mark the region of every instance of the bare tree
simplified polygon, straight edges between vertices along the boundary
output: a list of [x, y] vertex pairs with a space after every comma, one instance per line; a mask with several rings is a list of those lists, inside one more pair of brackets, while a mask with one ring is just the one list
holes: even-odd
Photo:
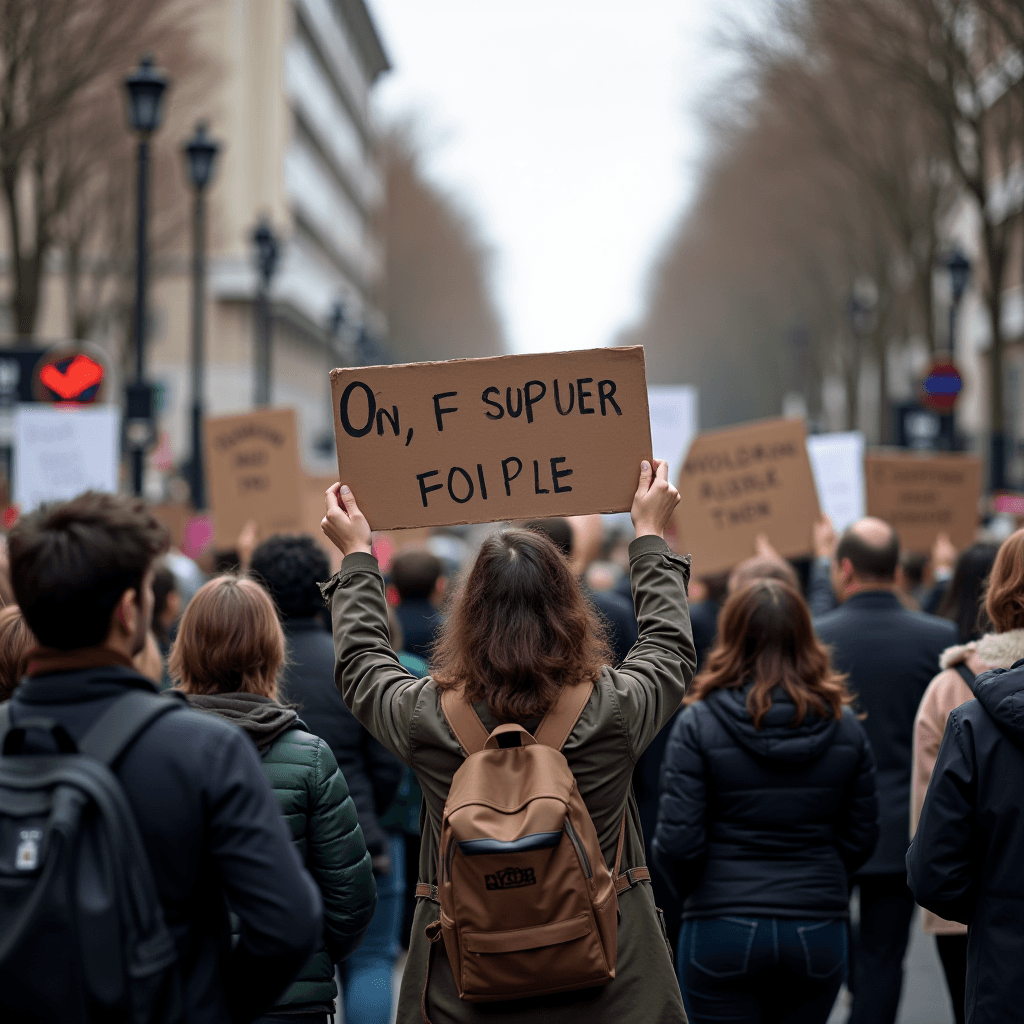
[[[125, 147], [112, 142], [111, 131], [123, 106], [117, 77], [155, 44], [165, 47], [183, 39], [196, 8], [192, 0], [147, 0], [144, 4], [115, 0], [0, 0], [0, 185], [3, 219], [10, 257], [14, 327], [19, 335], [30, 336], [35, 332], [48, 256], [66, 240], [72, 269], [81, 258], [87, 237], [96, 237], [99, 209], [88, 202], [98, 195], [98, 180], [113, 188], [117, 177], [114, 168]], [[93, 229], [84, 232], [79, 215], [87, 210]]]
[[423, 176], [411, 125], [393, 129], [383, 142], [382, 159], [386, 181], [386, 199], [380, 219], [386, 252], [386, 305], [390, 345], [404, 360], [432, 360], [498, 354], [506, 347], [502, 327], [493, 303], [488, 276], [489, 256], [468, 216]]

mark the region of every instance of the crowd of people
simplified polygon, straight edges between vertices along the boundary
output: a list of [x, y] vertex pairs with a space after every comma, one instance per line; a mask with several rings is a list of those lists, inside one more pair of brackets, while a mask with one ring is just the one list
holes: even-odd
[[[393, 1018], [392, 975], [407, 949], [396, 1019], [406, 1022], [718, 1021], [826, 1024], [845, 982], [853, 1024], [894, 1024], [914, 908], [936, 943], [957, 1024], [1024, 1021], [1024, 886], [1018, 866], [1024, 851], [1024, 530], [956, 552], [941, 534], [929, 560], [903, 550], [890, 524], [867, 517], [837, 536], [826, 520], [815, 529], [813, 559], [789, 563], [764, 539], [727, 577], [692, 579], [690, 556], [674, 552], [663, 536], [679, 497], [658, 462], [643, 465], [631, 515], [632, 539], [605, 534], [599, 516], [447, 533], [405, 549], [378, 544], [346, 485], [327, 491], [323, 535], [343, 558], [334, 575], [321, 537], [247, 534], [208, 579], [169, 545], [166, 532], [142, 500], [92, 493], [24, 515], [8, 534], [0, 587], [0, 981], [4, 1020], [317, 1023], [384, 1024]], [[500, 807], [473, 811], [480, 838], [446, 840], [468, 772], [496, 771], [516, 764], [521, 788], [546, 780], [528, 830], [487, 824]], [[119, 842], [141, 849], [136, 905], [152, 893], [147, 928], [168, 938], [162, 960], [124, 923], [101, 934], [84, 864], [108, 862], [98, 887], [115, 907]], [[570, 878], [542, 878], [561, 848], [575, 850], [592, 900], [567, 920], [516, 928], [523, 906], [570, 900]], [[111, 839], [96, 815], [68, 818], [71, 783], [102, 807], [101, 792], [123, 794], [131, 836]], [[545, 824], [560, 764], [586, 809], [586, 828]], [[497, 900], [503, 931], [468, 931], [458, 922], [480, 899]], [[84, 752], [113, 773], [89, 784], [53, 768]], [[600, 984], [565, 983], [585, 950], [601, 949]], [[50, 876], [69, 879], [43, 925], [40, 910]], [[540, 994], [509, 996], [496, 979], [513, 977]], [[604, 919], [617, 920], [616, 935], [585, 945]], [[114, 945], [136, 965], [117, 982]], [[85, 935], [115, 936], [98, 960]], [[465, 864], [479, 867], [480, 893], [469, 894]]]

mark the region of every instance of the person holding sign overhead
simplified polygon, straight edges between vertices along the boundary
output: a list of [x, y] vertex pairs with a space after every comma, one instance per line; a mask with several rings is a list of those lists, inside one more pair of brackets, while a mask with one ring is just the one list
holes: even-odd
[[[667, 479], [667, 462], [642, 462], [631, 513], [637, 536], [630, 546], [630, 568], [640, 639], [618, 670], [613, 668], [593, 610], [563, 557], [549, 539], [529, 530], [505, 529], [486, 539], [454, 598], [434, 655], [433, 676], [417, 680], [402, 668], [389, 644], [385, 587], [370, 546], [371, 528], [350, 489], [339, 484], [328, 491], [323, 531], [345, 556], [340, 572], [321, 588], [332, 612], [337, 683], [350, 709], [375, 737], [418, 773], [425, 804], [417, 905], [397, 1016], [399, 1024], [425, 1021], [568, 1024], [584, 1019], [594, 1024], [684, 1024], [686, 1019], [665, 935], [654, 904], [630, 782], [635, 761], [678, 708], [696, 666], [686, 601], [690, 559], [674, 554], [662, 537], [679, 495]], [[585, 856], [577, 830], [537, 831], [504, 842], [490, 839], [479, 850], [467, 843], [458, 863], [477, 864], [472, 893], [483, 909], [505, 907], [513, 915], [548, 885], [540, 866], [557, 854], [587, 867], [588, 877], [617, 895], [618, 919], [614, 978], [599, 985], [538, 997], [478, 1003], [460, 997], [466, 977], [455, 978], [447, 941], [429, 941], [425, 929], [439, 919], [439, 846], [443, 816], [454, 777], [472, 758], [503, 751], [506, 736], [538, 733], [547, 712], [555, 711], [559, 728], [546, 730], [547, 747], [559, 747], [586, 806], [595, 849], [606, 865]], [[504, 932], [475, 932], [474, 945], [494, 951], [486, 960], [493, 970], [518, 955], [543, 968], [595, 931], [594, 917], [559, 920], [557, 944], [534, 947], [550, 924]], [[511, 861], [524, 855], [535, 857], [536, 868], [511, 870]], [[518, 755], [537, 749], [520, 739]]]

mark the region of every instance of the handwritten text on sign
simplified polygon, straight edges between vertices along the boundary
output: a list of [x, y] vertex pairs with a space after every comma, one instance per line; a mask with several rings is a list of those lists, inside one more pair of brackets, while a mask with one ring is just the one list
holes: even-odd
[[725, 571], [755, 553], [755, 537], [763, 531], [782, 555], [795, 558], [809, 551], [813, 524], [818, 514], [818, 501], [805, 444], [805, 432], [802, 420], [780, 419], [753, 423], [740, 427], [700, 434], [692, 443], [677, 484], [682, 499], [675, 514], [678, 550], [693, 554], [694, 573], [710, 575]]
[[259, 410], [239, 416], [208, 418], [205, 423], [206, 460], [215, 530], [214, 543], [219, 548], [232, 548], [245, 523], [256, 521], [262, 539], [276, 532], [297, 532], [303, 527], [301, 477], [295, 413], [293, 409]]
[[374, 530], [628, 510], [636, 487], [640, 460], [652, 457], [642, 347], [635, 347], [334, 370], [331, 375], [340, 476], [352, 489]]
[[974, 541], [978, 520], [978, 506], [982, 481], [982, 463], [977, 457], [957, 454], [927, 456], [883, 454], [870, 454], [865, 459], [865, 477], [868, 514], [884, 519], [894, 527], [905, 549], [922, 553], [929, 553], [939, 531], [948, 533], [956, 547], [962, 550]]

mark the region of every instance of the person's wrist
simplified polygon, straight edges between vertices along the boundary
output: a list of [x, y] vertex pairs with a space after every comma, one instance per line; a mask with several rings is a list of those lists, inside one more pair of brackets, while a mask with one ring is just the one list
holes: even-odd
[[343, 550], [343, 556], [346, 557], [351, 554], [360, 553], [372, 554], [372, 545], [368, 542], [362, 542], [346, 546]]
[[637, 539], [643, 536], [654, 536], [663, 539], [664, 531], [664, 527], [658, 527], [651, 525], [637, 523], [635, 526], [635, 535]]

